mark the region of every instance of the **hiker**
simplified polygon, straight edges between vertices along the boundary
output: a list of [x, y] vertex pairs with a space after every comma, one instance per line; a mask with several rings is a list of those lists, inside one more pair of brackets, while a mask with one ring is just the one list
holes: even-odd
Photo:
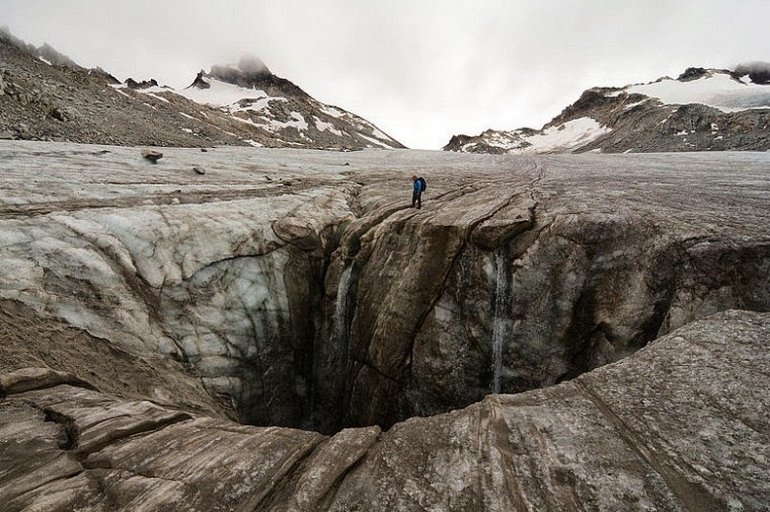
[[412, 203], [412, 207], [421, 208], [421, 198], [422, 192], [426, 191], [426, 183], [423, 177], [412, 176], [413, 186]]

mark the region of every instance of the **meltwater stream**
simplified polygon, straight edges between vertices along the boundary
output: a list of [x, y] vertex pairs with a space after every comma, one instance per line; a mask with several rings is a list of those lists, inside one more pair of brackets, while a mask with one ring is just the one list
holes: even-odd
[[349, 262], [340, 273], [336, 296], [326, 332], [326, 341], [317, 345], [314, 351], [314, 373], [310, 393], [311, 422], [312, 428], [325, 433], [333, 433], [341, 427], [343, 397], [347, 379], [347, 372], [351, 319], [354, 306], [355, 281], [354, 264]]
[[503, 345], [510, 332], [511, 321], [510, 316], [511, 303], [510, 290], [510, 274], [508, 262], [508, 258], [505, 254], [503, 249], [497, 249], [494, 255], [494, 259], [496, 270], [496, 283], [494, 299], [492, 343], [492, 372], [493, 376], [492, 389], [494, 393], [500, 393], [500, 383], [503, 360]]
[[353, 264], [348, 264], [342, 271], [338, 285], [333, 321], [334, 331], [333, 335], [335, 344], [342, 352], [347, 353], [347, 348], [346, 346], [349, 335], [349, 325], [347, 312], [348, 308], [348, 301], [353, 271]]

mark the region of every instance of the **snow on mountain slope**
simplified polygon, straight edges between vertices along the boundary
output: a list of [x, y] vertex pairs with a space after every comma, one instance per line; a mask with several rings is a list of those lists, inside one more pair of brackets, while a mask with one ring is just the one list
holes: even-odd
[[221, 111], [248, 132], [241, 139], [252, 145], [270, 147], [306, 147], [322, 149], [404, 148], [401, 144], [364, 119], [341, 109], [321, 103], [287, 80], [273, 74], [263, 65], [257, 68], [247, 60], [243, 60], [236, 66], [213, 66], [210, 72], [200, 72], [190, 87], [180, 90], [175, 90], [163, 87], [152, 87], [135, 90], [140, 93], [168, 100], [175, 94], [194, 102]]
[[684, 104], [697, 103], [713, 107], [726, 112], [730, 112], [752, 108], [770, 108], [770, 87], [753, 83], [746, 74], [744, 81], [736, 78], [727, 72], [709, 72], [701, 78], [694, 80], [683, 81], [666, 78], [648, 84], [631, 86], [624, 89], [629, 94], [641, 94], [658, 99], [667, 104]]
[[611, 152], [708, 151], [727, 150], [770, 150], [770, 87], [764, 74], [749, 70], [739, 72], [691, 67], [675, 80], [667, 77], [650, 83], [617, 88], [596, 88], [585, 91], [578, 100], [540, 130], [526, 128], [510, 131], [488, 130], [477, 136], [455, 135], [443, 149], [451, 151], [500, 154], [525, 153], [582, 152], [588, 151]]
[[211, 86], [208, 88], [202, 88], [191, 86], [181, 90], [176, 90], [175, 92], [195, 102], [215, 107], [228, 107], [233, 105], [244, 99], [251, 98], [260, 98], [267, 99], [267, 94], [265, 91], [256, 89], [248, 89], [218, 80], [211, 79], [207, 83]]
[[[489, 132], [485, 142], [489, 146], [497, 148], [508, 154], [559, 153], [568, 152], [586, 144], [611, 131], [608, 127], [602, 125], [594, 119], [587, 117], [583, 117], [536, 132], [521, 130], [510, 132]], [[475, 142], [468, 142], [462, 152], [472, 152]]]

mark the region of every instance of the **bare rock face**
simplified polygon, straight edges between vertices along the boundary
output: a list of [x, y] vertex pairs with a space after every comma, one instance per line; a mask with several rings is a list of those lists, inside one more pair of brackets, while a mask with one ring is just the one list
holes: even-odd
[[155, 79], [145, 80], [138, 82], [132, 78], [128, 78], [124, 83], [127, 88], [135, 90], [147, 89], [160, 86]]
[[37, 49], [40, 58], [44, 59], [53, 65], [57, 66], [61, 66], [73, 69], [84, 69], [73, 60], [67, 56], [59, 52], [47, 43], [46, 43]]
[[[762, 392], [733, 397], [736, 389], [760, 389], [766, 362], [760, 348], [769, 320], [760, 313], [721, 313], [732, 309], [769, 312], [768, 154], [492, 156], [418, 152], [335, 153], [219, 148], [206, 151], [166, 148], [162, 165], [146, 165], [131, 148], [12, 141], [0, 143], [4, 187], [0, 195], [0, 359], [3, 435], [15, 448], [6, 456], [19, 470], [0, 476], [0, 497], [18, 509], [52, 503], [62, 508], [161, 508], [183, 498], [195, 509], [357, 510], [370, 503], [374, 509], [591, 509], [762, 509], [767, 491], [761, 474], [768, 427], [756, 413], [766, 406]], [[411, 176], [417, 169], [430, 183], [421, 211], [409, 207]], [[20, 464], [21, 454], [37, 451], [41, 457]], [[229, 416], [265, 428], [233, 425]], [[193, 166], [205, 166], [207, 173], [191, 177]]]
[[0, 495], [7, 510], [160, 510], [183, 507], [189, 510], [377, 510], [735, 510], [758, 511], [767, 509], [770, 486], [766, 477], [770, 425], [764, 412], [770, 404], [763, 387], [770, 365], [765, 342], [770, 333], [770, 314], [730, 311], [693, 323], [658, 340], [629, 358], [554, 387], [516, 395], [492, 395], [468, 408], [443, 415], [409, 420], [383, 433], [376, 427], [343, 430], [331, 438], [312, 432], [289, 429], [248, 427], [143, 401], [127, 401], [82, 386], [66, 375], [44, 386], [31, 370], [0, 375], [0, 380], [26, 384], [6, 391], [0, 402], [0, 440], [6, 448], [0, 454], [4, 467], [13, 469], [0, 473]]
[[309, 98], [306, 92], [288, 80], [274, 75], [263, 62], [255, 57], [243, 57], [237, 66], [216, 65], [207, 73], [199, 74], [196, 80], [196, 84], [205, 79], [214, 79], [246, 89], [262, 90], [272, 96]]

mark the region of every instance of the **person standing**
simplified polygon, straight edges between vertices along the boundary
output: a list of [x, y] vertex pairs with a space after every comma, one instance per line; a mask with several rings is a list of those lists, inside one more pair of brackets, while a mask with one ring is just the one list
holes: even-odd
[[423, 177], [412, 176], [413, 186], [412, 203], [412, 207], [421, 208], [421, 194], [425, 191], [426, 187], [426, 183]]

